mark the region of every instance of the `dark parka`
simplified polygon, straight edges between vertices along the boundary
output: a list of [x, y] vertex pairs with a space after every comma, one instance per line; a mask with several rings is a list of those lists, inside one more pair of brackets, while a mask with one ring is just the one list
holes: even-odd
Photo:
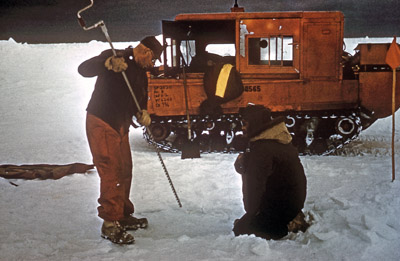
[[304, 206], [306, 195], [306, 179], [303, 167], [298, 156], [297, 150], [291, 143], [291, 136], [286, 127], [282, 117], [271, 121], [270, 111], [262, 106], [254, 105], [242, 111], [242, 116], [248, 123], [248, 136], [250, 139], [249, 151], [243, 154], [242, 158], [237, 160], [235, 164], [235, 168], [242, 176], [243, 188], [242, 186], [244, 208], [246, 213], [236, 225], [234, 231], [236, 235], [243, 234], [255, 234], [262, 237], [278, 239], [287, 234], [287, 224], [294, 219]]
[[[137, 109], [126, 83], [121, 73], [116, 73], [106, 68], [104, 64], [107, 58], [113, 55], [112, 50], [106, 50], [99, 55], [83, 62], [78, 68], [78, 72], [85, 77], [98, 76], [92, 96], [87, 108], [87, 112], [94, 115], [107, 123], [118, 132], [122, 126], [127, 133], [132, 121], [132, 116], [137, 114]], [[148, 84], [146, 70], [137, 65], [133, 56], [133, 49], [130, 47], [124, 50], [117, 50], [117, 55], [123, 57], [128, 66], [126, 74], [141, 108], [146, 110], [147, 102], [147, 88]]]
[[292, 219], [296, 216], [299, 211], [303, 208], [306, 195], [306, 180], [303, 168], [300, 162], [296, 148], [291, 144], [283, 144], [273, 140], [260, 139], [250, 143], [250, 151], [244, 155], [244, 167], [245, 171], [242, 176], [243, 184], [243, 200], [246, 213], [254, 215], [258, 212], [267, 212], [271, 204], [275, 204], [287, 207], [289, 212], [294, 212]]
[[234, 66], [230, 71], [226, 85], [226, 89], [223, 98], [216, 95], [217, 82], [220, 76], [221, 71], [224, 65], [229, 64], [222, 62], [218, 62], [211, 65], [207, 66], [204, 76], [204, 89], [207, 95], [207, 99], [201, 103], [200, 107], [201, 113], [205, 114], [209, 114], [221, 112], [220, 105], [232, 100], [240, 96], [244, 92], [244, 87], [240, 75]]

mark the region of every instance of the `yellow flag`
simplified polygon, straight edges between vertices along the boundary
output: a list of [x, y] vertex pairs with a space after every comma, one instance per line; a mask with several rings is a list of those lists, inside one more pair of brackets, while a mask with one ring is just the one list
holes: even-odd
[[397, 43], [396, 42], [396, 37], [394, 37], [394, 39], [387, 53], [385, 61], [393, 70], [400, 66], [400, 49]]

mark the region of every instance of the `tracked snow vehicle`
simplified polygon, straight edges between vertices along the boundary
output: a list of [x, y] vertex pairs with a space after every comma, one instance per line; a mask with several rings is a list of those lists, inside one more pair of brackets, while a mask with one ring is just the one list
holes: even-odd
[[[149, 74], [149, 92], [148, 109], [152, 117], [151, 131], [154, 137], [151, 140], [145, 131], [144, 135], [148, 142], [155, 142], [160, 148], [177, 153], [187, 141], [189, 131], [199, 145], [202, 152], [232, 152], [244, 150], [247, 143], [242, 135], [239, 109], [250, 103], [263, 105], [271, 109], [274, 117], [283, 116], [287, 117], [286, 124], [293, 137], [293, 141], [301, 154], [329, 154], [358, 136], [361, 131], [369, 127], [375, 120], [389, 116], [391, 112], [392, 71], [385, 63], [386, 52], [390, 44], [358, 44], [356, 55], [351, 55], [343, 51], [343, 42], [344, 15], [340, 11], [326, 12], [244, 12], [243, 8], [234, 6], [230, 13], [180, 14], [172, 21], [162, 21], [164, 55], [163, 56], [163, 70], [158, 74]], [[223, 99], [230, 95], [230, 90], [225, 78], [225, 86], [221, 93], [220, 87], [211, 88], [215, 95], [206, 87], [208, 71], [217, 64], [230, 64], [240, 77], [243, 91], [229, 99]], [[397, 82], [396, 101], [396, 111], [400, 103], [400, 83]], [[212, 110], [202, 110], [206, 100], [215, 103]], [[399, 69], [396, 76], [400, 78]], [[197, 61], [200, 56], [202, 63]]]

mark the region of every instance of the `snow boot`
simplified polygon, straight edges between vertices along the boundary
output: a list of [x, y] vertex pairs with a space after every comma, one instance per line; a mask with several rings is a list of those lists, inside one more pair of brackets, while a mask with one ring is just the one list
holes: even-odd
[[288, 230], [289, 232], [298, 233], [296, 232], [302, 231], [303, 233], [307, 230], [310, 225], [306, 222], [304, 213], [301, 210], [297, 215], [288, 225]]
[[147, 228], [148, 226], [148, 220], [145, 218], [137, 218], [130, 215], [129, 215], [120, 220], [119, 221], [119, 222], [124, 229], [127, 230], [136, 230], [140, 228]]
[[101, 230], [101, 237], [102, 237], [109, 240], [114, 243], [119, 244], [133, 244], [135, 240], [134, 241], [134, 237], [131, 234], [127, 233], [123, 226], [117, 221], [104, 221]]

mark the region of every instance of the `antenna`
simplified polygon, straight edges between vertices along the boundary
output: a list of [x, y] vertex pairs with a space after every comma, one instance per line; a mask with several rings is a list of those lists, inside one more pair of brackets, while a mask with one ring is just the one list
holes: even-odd
[[231, 12], [244, 12], [244, 7], [239, 7], [237, 1], [238, 0], [235, 0], [235, 4], [234, 5], [231, 9]]

